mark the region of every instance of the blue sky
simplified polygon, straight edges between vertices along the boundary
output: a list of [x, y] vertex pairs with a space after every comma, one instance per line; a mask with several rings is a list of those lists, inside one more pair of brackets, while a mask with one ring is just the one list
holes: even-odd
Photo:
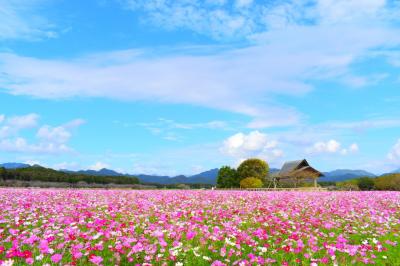
[[60, 169], [98, 169], [105, 167], [131, 173], [174, 174], [192, 174], [226, 164], [234, 166], [247, 157], [259, 157], [267, 160], [272, 167], [280, 167], [285, 160], [305, 158], [322, 171], [339, 168], [364, 169], [380, 174], [400, 167], [400, 2], [380, 0], [294, 0], [290, 1], [220, 0], [90, 0], [86, 1], [42, 0], [5, 0], [0, 2], [0, 162], [13, 161], [35, 163]]

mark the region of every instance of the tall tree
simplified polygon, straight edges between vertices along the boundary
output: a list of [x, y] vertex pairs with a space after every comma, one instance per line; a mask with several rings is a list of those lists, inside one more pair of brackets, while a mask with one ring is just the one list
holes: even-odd
[[246, 160], [241, 163], [237, 170], [239, 177], [240, 180], [250, 177], [252, 177], [257, 178], [261, 180], [264, 185], [266, 182], [267, 177], [269, 173], [269, 168], [268, 164], [264, 161], [260, 159], [255, 158], [251, 158]]
[[228, 166], [225, 166], [221, 167], [218, 173], [217, 180], [217, 187], [222, 188], [232, 188], [239, 187], [239, 183], [240, 181], [236, 170]]

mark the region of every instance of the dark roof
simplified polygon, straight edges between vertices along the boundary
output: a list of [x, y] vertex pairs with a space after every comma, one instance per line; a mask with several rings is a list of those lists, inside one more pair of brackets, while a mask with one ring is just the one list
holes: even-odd
[[280, 171], [279, 172], [280, 174], [284, 174], [292, 172], [299, 169], [303, 167], [309, 166], [308, 162], [304, 159], [302, 160], [298, 160], [285, 162]]
[[319, 176], [322, 176], [323, 174], [309, 165], [309, 163], [304, 159], [300, 160], [290, 161], [284, 163], [281, 170], [273, 175], [271, 176], [278, 177], [283, 177], [288, 176], [305, 171], [311, 171], [319, 174]]

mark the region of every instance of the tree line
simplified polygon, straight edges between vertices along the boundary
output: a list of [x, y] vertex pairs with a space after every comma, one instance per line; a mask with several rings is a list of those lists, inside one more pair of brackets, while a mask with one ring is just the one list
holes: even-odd
[[394, 173], [392, 174], [387, 174], [374, 178], [368, 177], [364, 177], [356, 179], [349, 180], [337, 183], [336, 186], [338, 189], [351, 190], [377, 190], [396, 191], [400, 191], [400, 173]]
[[32, 166], [26, 168], [10, 169], [0, 168], [0, 180], [38, 181], [43, 182], [62, 182], [74, 184], [80, 182], [85, 182], [89, 184], [113, 184], [128, 185], [139, 184], [139, 179], [135, 177], [119, 176], [100, 176], [90, 175], [75, 173], [68, 173], [52, 169], [39, 166]]

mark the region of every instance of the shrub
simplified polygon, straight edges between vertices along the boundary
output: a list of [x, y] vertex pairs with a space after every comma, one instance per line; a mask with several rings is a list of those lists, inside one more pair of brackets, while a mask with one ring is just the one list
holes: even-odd
[[261, 188], [263, 184], [263, 183], [260, 179], [253, 177], [248, 177], [240, 181], [240, 187], [243, 188]]

